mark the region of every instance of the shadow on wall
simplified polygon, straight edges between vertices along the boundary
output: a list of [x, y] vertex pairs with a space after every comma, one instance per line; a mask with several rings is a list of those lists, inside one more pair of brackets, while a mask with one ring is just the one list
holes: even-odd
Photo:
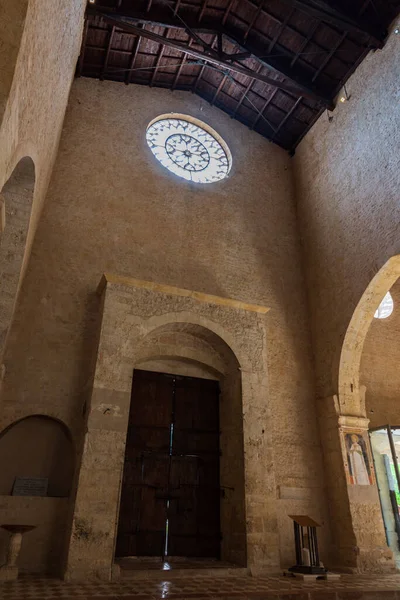
[[0, 24], [0, 71], [1, 75], [0, 80], [0, 124], [1, 124], [5, 108], [12, 84], [14, 73], [19, 51], [28, 7], [28, 0], [13, 0], [0, 3], [0, 11], [1, 15]]
[[31, 158], [25, 157], [19, 161], [11, 176], [3, 188], [0, 195], [1, 226], [0, 259], [0, 358], [3, 355], [7, 337], [13, 316], [20, 284], [20, 276], [23, 263], [34, 192], [35, 178], [35, 167]]
[[[60, 573], [63, 547], [65, 539], [65, 527], [68, 503], [74, 471], [74, 453], [73, 444], [68, 430], [62, 422], [41, 415], [27, 417], [11, 425], [3, 431], [0, 437], [0, 510], [2, 523], [9, 523], [35, 525], [35, 529], [24, 537], [19, 563], [22, 571], [56, 574]], [[48, 480], [47, 496], [11, 495], [16, 477], [31, 478], [44, 478]], [[0, 565], [4, 562], [8, 534], [0, 530]]]

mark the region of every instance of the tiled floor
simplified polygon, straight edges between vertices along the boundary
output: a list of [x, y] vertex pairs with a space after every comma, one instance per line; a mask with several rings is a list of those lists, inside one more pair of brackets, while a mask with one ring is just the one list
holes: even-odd
[[317, 582], [313, 584], [304, 584], [292, 579], [268, 577], [232, 577], [228, 578], [196, 577], [159, 581], [146, 580], [124, 581], [116, 583], [87, 583], [73, 584], [49, 579], [23, 578], [18, 581], [0, 584], [0, 600], [86, 600], [90, 599], [107, 600], [158, 600], [162, 599], [181, 600], [211, 599], [220, 600], [296, 600], [400, 600], [400, 575], [382, 577], [343, 576], [339, 582]]

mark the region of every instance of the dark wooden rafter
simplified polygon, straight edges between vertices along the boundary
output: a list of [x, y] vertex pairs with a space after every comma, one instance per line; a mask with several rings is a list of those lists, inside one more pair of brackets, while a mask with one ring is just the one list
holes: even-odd
[[275, 35], [271, 40], [271, 41], [268, 47], [267, 54], [271, 53], [275, 45], [278, 41], [280, 36], [284, 30], [293, 14], [294, 10], [295, 9], [291, 9], [288, 13], [280, 26], [279, 26]]
[[[150, 82], [150, 87], [152, 87], [153, 86], [155, 81], [156, 81], [157, 73], [162, 59], [166, 46], [162, 44], [161, 43], [158, 52], [155, 66]], [[168, 39], [169, 35], [169, 30], [167, 29], [165, 37], [165, 39]]]
[[[262, 50], [251, 45], [248, 40], [245, 44], [232, 31], [221, 28], [215, 30], [207, 29], [207, 33], [214, 33], [217, 37], [221, 32], [231, 43], [235, 44], [245, 53], [245, 57], [252, 55], [270, 69], [274, 70], [278, 76], [284, 77], [287, 81], [262, 75], [235, 61], [237, 59], [242, 61], [244, 57], [241, 53], [237, 56], [224, 54], [223, 58], [218, 56], [218, 52], [212, 52], [206, 48], [201, 51], [197, 50], [185, 43], [174, 40], [167, 40], [161, 36], [147, 29], [142, 31], [141, 35], [159, 43], [163, 43], [181, 52], [189, 54], [198, 59], [204, 60], [225, 70], [228, 69], [233, 72], [252, 77], [267, 84], [278, 88], [292, 95], [298, 96], [300, 92], [305, 97], [327, 108], [333, 109], [333, 102], [329, 95], [319, 90], [298, 71], [294, 69], [286, 68], [266, 56], [262, 56]], [[137, 34], [138, 28], [138, 23], [148, 22], [143, 16], [130, 12], [128, 16], [114, 13], [106, 13], [95, 11], [104, 21], [116, 26], [125, 31]], [[166, 27], [173, 27], [179, 29], [186, 29], [180, 22], [176, 22], [174, 18], [164, 14], [164, 22], [156, 20], [156, 24]]]
[[198, 22], [200, 23], [203, 17], [207, 7], [208, 0], [203, 0], [203, 1], [199, 14], [198, 18]]
[[[132, 76], [132, 70], [134, 67], [139, 50], [141, 42], [141, 34], [138, 34], [135, 40], [133, 48], [129, 65], [129, 69], [126, 74], [125, 79], [125, 83], [128, 84], [131, 82]], [[143, 24], [140, 29], [144, 31], [145, 27]]]
[[[342, 31], [362, 34], [369, 37], [371, 47], [382, 48], [387, 35], [387, 30], [380, 25], [366, 20], [361, 16], [355, 17], [350, 13], [344, 12], [343, 8], [339, 9], [336, 7], [334, 2], [329, 2], [326, 0], [282, 0], [286, 3], [304, 13], [323, 22], [334, 26]], [[351, 6], [351, 1], [348, 5]]]
[[176, 0], [176, 3], [174, 9], [174, 16], [176, 16], [179, 10], [181, 2], [181, 0]]
[[[193, 87], [193, 91], [195, 92], [202, 77], [205, 69], [206, 68], [206, 64], [203, 64], [200, 69]], [[217, 36], [215, 35], [211, 43], [211, 47], [213, 48], [217, 40]]]
[[[179, 63], [171, 88], [172, 92], [176, 89], [180, 75], [186, 63], [188, 54], [186, 54], [182, 57], [182, 61]], [[193, 42], [193, 39], [191, 38], [188, 43], [189, 46], [191, 46]]]
[[273, 136], [272, 135], [272, 140], [274, 140], [279, 132], [286, 123], [303, 100], [303, 98], [299, 97], [288, 112], [286, 114], [275, 130]]
[[[254, 80], [250, 80], [238, 101], [237, 105], [236, 105], [232, 115], [234, 117], [237, 113], [245, 99], [246, 99], [249, 92], [250, 92], [251, 88], [254, 83]], [[263, 67], [260, 64], [256, 72], [260, 72]]]
[[224, 74], [211, 100], [211, 104], [212, 106], [215, 102], [219, 93], [220, 93], [225, 83], [228, 78], [228, 74]]
[[296, 62], [301, 55], [304, 51], [306, 47], [310, 42], [317, 30], [319, 26], [319, 22], [315, 21], [309, 32], [309, 33], [306, 38], [304, 38], [303, 42], [300, 47], [298, 51], [293, 58], [291, 62], [291, 67], [293, 67]]
[[108, 65], [109, 58], [111, 50], [116, 27], [112, 26], [110, 31], [106, 53], [102, 69], [100, 76], [100, 81], [104, 80], [104, 78]]
[[344, 32], [339, 38], [336, 44], [329, 54], [325, 57], [321, 64], [319, 68], [313, 76], [313, 81], [315, 81], [320, 74], [331, 59], [335, 53], [340, 47], [343, 42], [347, 36], [347, 32]]
[[237, 0], [230, 0], [229, 3], [226, 8], [222, 21], [222, 25], [225, 25], [226, 22], [233, 7], [233, 6]]
[[243, 37], [244, 41], [246, 41], [251, 30], [254, 26], [262, 11], [265, 3], [265, 0], [259, 0], [259, 5], [256, 9], [251, 20], [248, 25]]
[[[275, 89], [267, 99], [264, 104], [261, 110], [257, 115], [251, 126], [251, 129], [254, 129], [261, 118], [264, 118], [264, 113], [266, 109], [272, 101], [276, 94], [278, 90]], [[275, 131], [271, 124], [267, 121], [266, 121], [273, 130]]]

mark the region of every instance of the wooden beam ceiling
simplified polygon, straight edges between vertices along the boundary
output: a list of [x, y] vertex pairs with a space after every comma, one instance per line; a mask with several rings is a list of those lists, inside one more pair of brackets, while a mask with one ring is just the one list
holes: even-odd
[[[334, 108], [334, 103], [328, 92], [314, 84], [311, 79], [302, 68], [289, 65], [293, 57], [288, 54], [287, 60], [274, 56], [269, 56], [260, 44], [256, 45], [256, 39], [249, 34], [245, 43], [243, 39], [242, 32], [234, 27], [221, 26], [204, 18], [200, 23], [191, 15], [182, 13], [179, 20], [175, 18], [172, 12], [158, 6], [153, 8], [151, 14], [132, 11], [122, 13], [114, 11], [97, 10], [89, 7], [89, 14], [95, 14], [101, 16], [104, 21], [125, 31], [145, 37], [151, 40], [170, 47], [226, 70], [244, 75], [285, 91], [296, 96], [301, 95], [331, 110]], [[195, 49], [190, 42], [186, 44], [178, 41], [168, 40], [164, 37], [147, 30], [138, 31], [138, 24], [145, 25], [157, 25], [167, 28], [174, 28], [187, 31], [191, 41], [203, 44], [203, 50]], [[217, 40], [221, 36], [240, 48], [241, 53], [230, 55], [211, 49], [210, 45], [199, 38], [201, 33], [217, 35]], [[266, 67], [288, 81], [281, 81], [252, 70], [238, 62], [251, 56], [255, 58]], [[272, 47], [278, 47], [275, 41]]]

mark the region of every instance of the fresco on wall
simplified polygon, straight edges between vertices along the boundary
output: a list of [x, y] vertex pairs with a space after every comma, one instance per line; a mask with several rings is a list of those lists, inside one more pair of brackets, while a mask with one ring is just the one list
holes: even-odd
[[371, 485], [375, 483], [372, 462], [368, 433], [364, 430], [351, 430], [343, 428], [342, 435], [343, 453], [346, 473], [347, 483], [351, 485]]

